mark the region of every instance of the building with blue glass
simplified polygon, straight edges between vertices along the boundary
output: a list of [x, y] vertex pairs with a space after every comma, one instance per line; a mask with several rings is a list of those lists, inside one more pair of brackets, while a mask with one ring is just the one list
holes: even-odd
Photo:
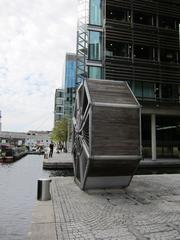
[[161, 157], [176, 158], [180, 158], [180, 55], [179, 46], [180, 40], [179, 35], [180, 13], [180, 0], [79, 0], [80, 13], [78, 25], [77, 48], [77, 83], [81, 82], [84, 78], [105, 79], [120, 81], [127, 81], [142, 106], [142, 140], [144, 157], [150, 157], [154, 160]]
[[72, 53], [68, 53], [66, 54], [65, 67], [64, 86], [64, 115], [67, 116], [71, 118], [72, 117], [73, 105], [75, 100], [76, 82], [76, 54]]

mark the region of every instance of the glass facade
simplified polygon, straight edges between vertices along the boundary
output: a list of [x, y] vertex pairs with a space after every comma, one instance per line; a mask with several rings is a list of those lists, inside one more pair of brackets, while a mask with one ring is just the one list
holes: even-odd
[[106, 46], [106, 56], [115, 56], [119, 57], [117, 56], [124, 57], [131, 57], [131, 45], [130, 45], [126, 43], [117, 42], [111, 41], [107, 41]]
[[160, 52], [160, 59], [162, 62], [175, 63], [179, 63], [179, 53], [176, 51], [168, 49], [161, 49]]
[[89, 66], [88, 71], [88, 77], [94, 79], [102, 79], [102, 68], [100, 67], [93, 66]]
[[167, 29], [170, 29], [175, 30], [176, 28], [176, 19], [171, 17], [163, 16], [159, 16], [159, 27]]
[[134, 89], [131, 85], [132, 90], [133, 89], [135, 96], [139, 98], [141, 100], [147, 100], [163, 102], [172, 102], [176, 103], [180, 102], [179, 96], [180, 94], [180, 89], [179, 85], [168, 84], [164, 84], [145, 82], [135, 81], [134, 84]]
[[102, 25], [102, 11], [101, 0], [90, 0], [90, 9], [89, 20], [90, 24], [95, 25]]
[[75, 94], [76, 80], [76, 55], [74, 54], [68, 54], [66, 55], [65, 72], [65, 93], [64, 110], [64, 114], [67, 116], [72, 117], [73, 106], [75, 98]]
[[154, 53], [155, 49], [152, 47], [138, 45], [134, 45], [134, 58], [146, 59], [153, 60], [154, 58]]
[[102, 49], [102, 34], [101, 32], [93, 31], [89, 31], [89, 54], [88, 58], [91, 60], [100, 60], [102, 59], [102, 55], [101, 51], [102, 53], [101, 47]]
[[68, 59], [66, 60], [65, 75], [65, 88], [74, 88], [75, 86], [75, 81], [76, 77], [75, 73], [76, 63], [76, 59]]
[[133, 15], [133, 19], [134, 23], [142, 24], [146, 25], [150, 25], [155, 26], [156, 24], [156, 16], [154, 15], [142, 12], [139, 12], [135, 11]]
[[116, 7], [110, 6], [107, 9], [106, 13], [106, 17], [110, 19], [116, 20], [122, 22], [127, 22], [131, 20], [129, 19], [131, 19], [129, 14], [129, 10], [124, 9]]
[[179, 91], [178, 86], [171, 84], [162, 84], [161, 87], [161, 91], [162, 99], [171, 100], [171, 99], [175, 101], [176, 101], [180, 100], [178, 99], [179, 95]]
[[134, 92], [135, 96], [140, 98], [143, 99], [145, 98], [148, 99], [152, 100], [155, 99], [155, 96], [154, 83], [144, 82], [136, 81], [134, 85]]
[[[179, 158], [180, 156], [180, 147], [179, 143], [180, 135], [180, 117], [178, 116], [163, 116], [157, 115], [156, 118], [156, 126], [157, 156], [159, 158]], [[142, 130], [143, 150], [143, 156], [146, 157], [151, 157], [151, 116], [149, 115], [143, 115], [142, 118]]]

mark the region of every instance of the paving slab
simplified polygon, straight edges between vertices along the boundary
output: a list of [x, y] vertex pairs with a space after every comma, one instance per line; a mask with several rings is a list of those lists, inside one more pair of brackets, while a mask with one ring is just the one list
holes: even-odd
[[71, 153], [58, 153], [60, 154], [54, 153], [52, 158], [44, 159], [43, 160], [43, 168], [46, 169], [50, 170], [57, 169], [55, 170], [60, 169], [72, 169], [73, 167], [73, 159]]
[[32, 224], [31, 226], [31, 230], [28, 234], [28, 240], [57, 240], [57, 238], [55, 228], [55, 223], [45, 223], [41, 224], [42, 223], [38, 224]]
[[37, 201], [33, 210], [32, 217], [32, 221], [31, 225], [30, 230], [28, 233], [27, 239], [30, 240], [57, 240], [56, 228], [54, 212], [52, 201]]
[[148, 175], [134, 176], [130, 186], [125, 189], [112, 189], [94, 190], [83, 192], [79, 188], [74, 182], [72, 177], [61, 177], [53, 178], [51, 186], [52, 201], [54, 209], [57, 237], [58, 240], [140, 240], [180, 240], [180, 174], [165, 174], [163, 175]]

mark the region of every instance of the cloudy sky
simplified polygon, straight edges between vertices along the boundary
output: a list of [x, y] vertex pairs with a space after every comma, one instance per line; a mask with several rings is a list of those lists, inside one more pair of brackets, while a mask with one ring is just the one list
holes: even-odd
[[66, 52], [75, 52], [76, 42], [77, 5], [77, 4], [77, 0], [0, 0], [0, 109], [2, 112], [2, 131], [52, 130], [53, 124], [54, 98], [55, 89], [62, 86], [64, 62]]

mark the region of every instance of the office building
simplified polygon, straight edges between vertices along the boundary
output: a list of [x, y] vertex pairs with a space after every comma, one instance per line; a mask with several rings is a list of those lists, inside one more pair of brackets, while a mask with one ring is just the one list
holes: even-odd
[[56, 89], [55, 94], [54, 109], [54, 126], [56, 122], [61, 120], [64, 116], [64, 90], [62, 89]]
[[70, 118], [72, 118], [72, 114], [75, 97], [75, 93], [76, 89], [75, 90], [76, 84], [76, 54], [72, 53], [67, 53], [66, 55], [65, 64], [65, 68], [64, 85], [64, 114]]
[[142, 106], [142, 141], [144, 157], [150, 157], [154, 160], [161, 157], [175, 158], [179, 157], [180, 151], [180, 61], [179, 44], [180, 0], [81, 0], [79, 3], [79, 17], [77, 43], [77, 83], [81, 82], [85, 77], [96, 79], [105, 79], [121, 81], [127, 81]]

